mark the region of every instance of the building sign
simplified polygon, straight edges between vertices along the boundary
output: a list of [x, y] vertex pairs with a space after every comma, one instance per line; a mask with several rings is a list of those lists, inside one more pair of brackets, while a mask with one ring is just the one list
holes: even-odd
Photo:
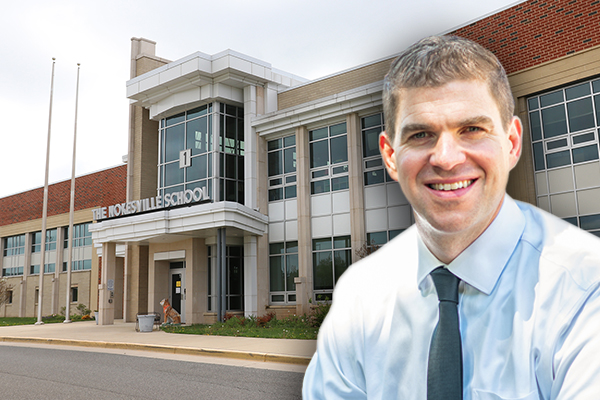
[[144, 212], [152, 211], [209, 200], [208, 191], [206, 187], [200, 188], [198, 187], [193, 189], [165, 194], [164, 196], [159, 196], [112, 205], [107, 207], [103, 207], [92, 210], [94, 221], [99, 221], [104, 219], [118, 217], [126, 215], [131, 215]]

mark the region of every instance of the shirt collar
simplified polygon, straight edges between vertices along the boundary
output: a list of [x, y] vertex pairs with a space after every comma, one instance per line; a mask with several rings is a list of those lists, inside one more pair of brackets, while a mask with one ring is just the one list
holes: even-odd
[[510, 196], [505, 195], [502, 207], [495, 219], [483, 233], [453, 261], [447, 265], [439, 261], [429, 250], [418, 234], [418, 255], [419, 259], [418, 274], [418, 283], [421, 292], [431, 285], [431, 278], [427, 279], [431, 271], [441, 265], [446, 266], [449, 270], [463, 281], [488, 295], [492, 292], [504, 268], [521, 238], [525, 225], [525, 219], [515, 201]]

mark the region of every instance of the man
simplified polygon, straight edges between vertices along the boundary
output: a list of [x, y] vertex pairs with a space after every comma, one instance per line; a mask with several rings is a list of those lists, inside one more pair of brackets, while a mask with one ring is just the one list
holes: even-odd
[[[380, 137], [380, 150], [390, 176], [398, 182], [414, 210], [415, 225], [367, 258], [349, 267], [336, 287], [332, 308], [320, 331], [316, 353], [306, 372], [303, 390], [303, 399], [522, 399], [599, 399], [600, 391], [600, 239], [530, 205], [514, 201], [505, 192], [510, 170], [516, 165], [522, 151], [522, 124], [514, 114], [514, 103], [505, 72], [495, 56], [477, 44], [457, 37], [430, 37], [408, 48], [392, 65], [384, 84], [384, 109], [387, 130]], [[445, 299], [437, 277], [439, 271], [455, 280], [458, 290], [457, 300]], [[453, 302], [457, 342], [450, 346], [438, 344], [453, 336], [444, 328], [449, 314], [441, 307]], [[453, 357], [437, 356], [451, 346], [459, 358], [457, 365]], [[441, 382], [445, 385], [448, 377], [455, 383], [431, 389]]]

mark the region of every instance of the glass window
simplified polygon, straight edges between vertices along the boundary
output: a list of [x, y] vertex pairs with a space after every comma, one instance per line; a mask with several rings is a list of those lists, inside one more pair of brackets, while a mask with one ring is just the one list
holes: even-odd
[[271, 303], [291, 303], [295, 302], [295, 284], [294, 280], [298, 275], [298, 241], [291, 241], [289, 242], [273, 243], [269, 244], [270, 250], [269, 266], [270, 270], [270, 281]]
[[[311, 171], [312, 180], [339, 174], [348, 174], [347, 165], [348, 160], [347, 145], [346, 123], [342, 123], [308, 132], [311, 142], [309, 143], [310, 153], [310, 169], [321, 168], [316, 171]], [[311, 182], [311, 194], [316, 194], [328, 192], [333, 188], [333, 190], [342, 190], [347, 189], [344, 178], [331, 180], [329, 179]]]
[[594, 127], [595, 123], [591, 98], [589, 97], [567, 103], [569, 119], [570, 132], [575, 132]]
[[532, 139], [533, 141], [537, 141], [542, 139], [541, 124], [540, 119], [539, 112], [536, 111], [529, 114], [530, 116], [530, 120]]
[[573, 159], [573, 163], [579, 163], [587, 161], [595, 160], [599, 158], [598, 150], [598, 146], [595, 144], [592, 145], [576, 148], [572, 150]]
[[564, 101], [563, 93], [561, 89], [558, 91], [554, 92], [540, 96], [540, 102], [542, 107], [544, 107], [558, 103]]
[[574, 145], [575, 145], [586, 142], [592, 141], [595, 139], [594, 134], [593, 132], [589, 133], [571, 137]]
[[564, 147], [568, 145], [568, 143], [567, 139], [561, 139], [559, 140], [546, 142], [547, 148], [549, 150], [558, 149], [556, 148]]
[[565, 134], [567, 133], [567, 128], [566, 117], [564, 107], [561, 103], [561, 105], [555, 106], [542, 110], [542, 116], [544, 136], [545, 138], [549, 138]]
[[25, 234], [13, 236], [4, 239], [4, 253], [3, 251], [5, 257], [23, 254], [25, 253]]
[[329, 161], [329, 150], [328, 148], [329, 144], [329, 140], [323, 140], [311, 143], [310, 144], [310, 168], [316, 168], [328, 165]]
[[538, 99], [539, 98], [536, 97], [528, 99], [528, 106], [530, 110], [534, 110], [538, 108], [539, 108]]
[[285, 199], [296, 198], [296, 157], [295, 136], [292, 135], [279, 139], [272, 140], [267, 142], [268, 154], [268, 173], [269, 177], [277, 177], [274, 179], [269, 179], [269, 201], [275, 201], [284, 199], [285, 192]]
[[313, 287], [315, 291], [315, 296], [317, 300], [323, 299], [331, 296], [335, 285], [341, 276], [346, 270], [351, 263], [351, 241], [350, 236], [343, 236], [331, 238], [313, 239]]
[[552, 168], [563, 166], [571, 164], [571, 159], [569, 150], [559, 151], [561, 152], [551, 153], [546, 155], [547, 167]]
[[582, 229], [589, 230], [600, 229], [600, 213], [595, 215], [581, 216], [580, 219], [580, 225]]
[[569, 88], [568, 87], [565, 91], [566, 97], [567, 100], [571, 100], [591, 94], [590, 91], [590, 86], [588, 82], [582, 84]]
[[533, 144], [534, 160], [535, 170], [537, 171], [545, 169], [544, 154], [543, 144], [541, 143], [535, 143]]

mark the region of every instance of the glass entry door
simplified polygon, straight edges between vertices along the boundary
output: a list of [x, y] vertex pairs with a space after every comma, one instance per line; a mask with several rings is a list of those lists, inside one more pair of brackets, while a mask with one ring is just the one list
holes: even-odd
[[185, 323], [185, 300], [186, 296], [185, 279], [185, 270], [183, 262], [171, 263], [169, 285], [170, 289], [169, 296], [169, 301], [171, 305], [181, 316], [181, 322]]

